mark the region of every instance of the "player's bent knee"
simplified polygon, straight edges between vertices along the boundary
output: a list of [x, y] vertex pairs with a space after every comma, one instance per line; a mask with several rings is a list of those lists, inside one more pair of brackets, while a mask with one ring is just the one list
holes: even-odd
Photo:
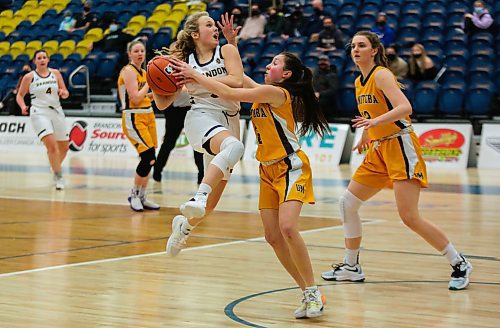
[[345, 190], [347, 191], [340, 197], [339, 202], [341, 217], [343, 222], [344, 234], [345, 238], [357, 238], [362, 236], [362, 227], [361, 222], [358, 211], [363, 203], [363, 201], [359, 199], [353, 194], [349, 190]]
[[150, 148], [140, 154], [141, 159], [136, 169], [136, 173], [141, 177], [147, 177], [149, 174], [156, 160], [155, 152], [155, 148]]
[[220, 147], [220, 152], [212, 159], [211, 163], [219, 168], [223, 173], [226, 178], [226, 173], [229, 173], [243, 155], [244, 151], [243, 143], [234, 137], [230, 136], [223, 140]]

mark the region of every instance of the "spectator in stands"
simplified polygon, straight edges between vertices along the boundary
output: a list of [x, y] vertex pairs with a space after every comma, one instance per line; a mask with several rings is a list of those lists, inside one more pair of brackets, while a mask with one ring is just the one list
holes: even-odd
[[66, 10], [64, 13], [64, 15], [63, 19], [60, 24], [59, 29], [59, 30], [66, 31], [70, 31], [74, 28], [76, 21], [72, 16], [72, 12], [70, 10]]
[[464, 14], [464, 20], [462, 24], [465, 33], [470, 36], [474, 34], [482, 32], [486, 32], [493, 33], [493, 19], [485, 5], [482, 1], [478, 0], [474, 2], [474, 9], [473, 13], [468, 13]]
[[343, 36], [341, 30], [337, 29], [331, 17], [325, 17], [323, 20], [323, 30], [319, 33], [318, 38], [318, 42], [317, 49], [323, 51], [328, 51], [342, 48], [344, 47]]
[[426, 80], [433, 80], [437, 73], [437, 69], [434, 64], [431, 58], [427, 56], [425, 49], [423, 45], [418, 43], [414, 44], [411, 50], [412, 54], [409, 63], [409, 67], [408, 78], [416, 82]]
[[387, 17], [385, 13], [384, 12], [380, 12], [377, 18], [376, 26], [371, 29], [371, 31], [377, 34], [381, 40], [382, 44], [386, 47], [387, 47], [393, 43], [395, 39], [395, 32], [387, 23]]
[[91, 11], [92, 6], [92, 2], [87, 0], [84, 4], [82, 13], [76, 20], [76, 22], [71, 32], [77, 30], [82, 30], [86, 31], [91, 28], [95, 26], [97, 23], [97, 18], [96, 14]]
[[233, 17], [233, 29], [235, 29], [235, 31], [238, 27], [242, 27], [245, 21], [244, 17], [243, 16], [241, 7], [237, 6], [236, 6], [231, 9], [231, 14]]
[[406, 79], [408, 72], [408, 64], [403, 58], [399, 57], [397, 53], [397, 49], [396, 45], [391, 45], [386, 48], [386, 55], [388, 62], [388, 67], [397, 78], [399, 80]]
[[128, 43], [134, 40], [139, 40], [146, 44], [147, 37], [143, 36], [137, 38], [131, 35], [126, 33], [120, 28], [120, 24], [117, 19], [113, 19], [109, 27], [110, 32], [106, 35], [99, 41], [94, 43], [89, 46], [90, 50], [94, 49], [98, 49], [104, 52], [120, 52], [120, 62], [119, 60], [120, 67], [125, 65], [128, 61], [128, 57], [126, 52]]
[[[0, 109], [5, 107], [5, 111], [8, 111], [9, 115], [22, 116], [22, 109], [16, 101], [16, 96], [23, 78], [26, 74], [32, 71], [31, 64], [27, 63], [23, 65], [21, 76], [19, 78], [17, 85], [13, 90], [8, 93], [0, 103]], [[31, 97], [28, 92], [24, 97], [24, 101], [26, 106], [31, 107]]]
[[258, 5], [252, 5], [251, 10], [251, 16], [246, 19], [239, 36], [242, 40], [263, 36], [264, 34], [264, 29], [266, 25], [267, 21], [266, 16], [262, 15], [260, 9]]
[[284, 34], [284, 38], [293, 37], [299, 37], [304, 35], [305, 21], [303, 14], [301, 5], [296, 3], [294, 10], [287, 18], [288, 18], [285, 23]]
[[313, 74], [313, 87], [315, 91], [315, 95], [319, 98], [319, 103], [325, 117], [327, 118], [328, 122], [332, 122], [333, 119], [336, 112], [336, 95], [339, 84], [337, 73], [337, 69], [335, 65], [330, 65], [330, 58], [326, 55], [321, 55], [318, 59], [318, 67]]
[[279, 35], [283, 34], [284, 33], [285, 23], [285, 18], [284, 18], [282, 13], [278, 11], [276, 7], [270, 7], [268, 11], [268, 18], [267, 23], [264, 29], [264, 34], [268, 35], [270, 33], [275, 33]]
[[323, 4], [322, 0], [313, 0], [312, 3], [313, 10], [313, 14], [309, 16], [307, 20], [304, 33], [308, 36], [319, 33], [323, 28], [323, 22], [325, 17], [325, 13], [323, 9]]

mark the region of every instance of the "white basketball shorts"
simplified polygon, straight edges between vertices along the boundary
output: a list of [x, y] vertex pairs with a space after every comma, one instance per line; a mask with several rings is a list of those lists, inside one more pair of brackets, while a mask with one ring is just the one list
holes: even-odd
[[203, 148], [203, 144], [221, 131], [230, 131], [232, 135], [240, 140], [239, 114], [235, 113], [231, 114], [222, 111], [198, 109], [188, 111], [185, 120], [184, 130], [187, 138], [192, 147], [197, 151], [207, 154], [207, 150]]
[[40, 140], [46, 136], [52, 134], [54, 134], [55, 139], [59, 141], [65, 141], [69, 140], [69, 134], [66, 128], [65, 123], [65, 116], [62, 108], [57, 109], [41, 108], [31, 107], [30, 116], [31, 122], [35, 133]]

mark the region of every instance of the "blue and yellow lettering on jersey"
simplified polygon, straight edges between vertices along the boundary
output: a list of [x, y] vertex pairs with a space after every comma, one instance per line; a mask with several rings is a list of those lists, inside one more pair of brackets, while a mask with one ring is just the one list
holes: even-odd
[[[389, 100], [382, 91], [376, 86], [375, 77], [375, 73], [380, 70], [388, 68], [380, 66], [375, 66], [365, 78], [361, 75], [355, 80], [356, 98], [359, 112], [363, 117], [372, 119], [390, 111], [393, 108]], [[393, 134], [409, 126], [411, 123], [410, 117], [408, 116], [395, 122], [373, 127], [367, 130], [369, 137], [373, 140], [382, 138]]]
[[251, 119], [254, 129], [258, 145], [256, 156], [257, 160], [261, 162], [266, 162], [284, 158], [300, 149], [299, 139], [295, 133], [296, 122], [293, 116], [290, 94], [286, 89], [281, 88], [285, 94], [286, 100], [284, 104], [278, 107], [272, 107], [267, 103], [254, 103], [251, 110]]
[[121, 109], [130, 109], [151, 108], [151, 101], [147, 95], [139, 102], [135, 103], [131, 101], [127, 92], [124, 81], [122, 75], [123, 69], [129, 66], [133, 68], [136, 74], [137, 79], [138, 91], [147, 83], [146, 76], [146, 71], [141, 68], [137, 68], [135, 65], [129, 64], [124, 67], [120, 73], [118, 80], [118, 92], [121, 105]]

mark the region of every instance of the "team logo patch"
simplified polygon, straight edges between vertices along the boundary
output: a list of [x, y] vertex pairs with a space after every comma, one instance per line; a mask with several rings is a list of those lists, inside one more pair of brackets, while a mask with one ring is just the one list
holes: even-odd
[[218, 64], [222, 63], [221, 62], [221, 61], [218, 57], [216, 60], [217, 65]]
[[73, 151], [77, 152], [82, 150], [87, 136], [87, 126], [88, 124], [84, 121], [75, 121], [73, 124], [69, 133], [69, 148]]

